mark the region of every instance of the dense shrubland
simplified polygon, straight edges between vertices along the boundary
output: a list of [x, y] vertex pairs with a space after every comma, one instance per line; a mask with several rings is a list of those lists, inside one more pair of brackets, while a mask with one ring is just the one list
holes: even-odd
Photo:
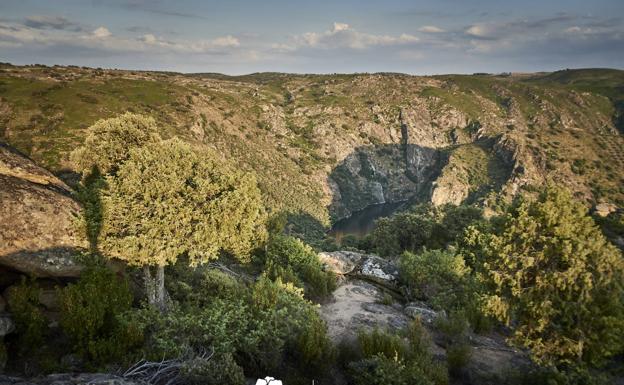
[[[316, 302], [324, 301], [336, 287], [336, 277], [322, 265], [315, 249], [296, 237], [284, 234], [287, 214], [274, 214], [268, 221], [254, 176], [234, 170], [212, 153], [205, 153], [175, 139], [163, 140], [150, 134], [154, 121], [129, 113], [115, 120], [100, 122], [91, 128], [87, 144], [72, 155], [84, 173], [78, 193], [85, 210], [80, 225], [91, 244], [91, 253], [84, 258], [87, 267], [80, 279], [59, 289], [59, 327], [51, 327], [38, 303], [40, 286], [27, 280], [14, 287], [8, 302], [18, 330], [7, 342], [13, 365], [22, 363], [35, 372], [86, 369], [124, 368], [142, 357], [153, 360], [178, 359], [184, 362], [180, 373], [188, 383], [243, 384], [246, 378], [274, 374], [290, 384], [331, 383], [337, 370], [352, 384], [421, 384], [442, 385], [462, 378], [471, 356], [471, 335], [491, 331], [505, 335], [513, 346], [526, 349], [537, 366], [532, 372], [509, 374], [509, 383], [584, 384], [598, 381], [595, 370], [613, 363], [624, 354], [624, 263], [620, 251], [608, 241], [583, 206], [565, 190], [552, 186], [523, 195], [495, 216], [485, 220], [479, 207], [419, 205], [378, 222], [374, 232], [363, 239], [346, 239], [348, 246], [398, 260], [402, 292], [406, 300], [424, 302], [440, 314], [431, 328], [441, 336], [436, 343], [445, 348], [446, 359], [432, 356], [428, 330], [417, 319], [401, 335], [378, 329], [360, 333], [356, 343], [349, 346], [331, 341]], [[610, 217], [600, 222], [604, 229], [617, 232], [621, 221]], [[106, 262], [113, 257], [126, 262], [124, 267], [113, 270]], [[79, 359], [70, 366], [61, 358], [69, 351]], [[131, 136], [133, 146], [120, 146]], [[158, 268], [155, 284], [152, 270]]]

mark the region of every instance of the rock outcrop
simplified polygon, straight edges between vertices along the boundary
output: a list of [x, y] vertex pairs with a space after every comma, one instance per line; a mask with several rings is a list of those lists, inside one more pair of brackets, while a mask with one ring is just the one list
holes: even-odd
[[72, 198], [70, 188], [52, 174], [5, 144], [0, 143], [0, 265], [31, 275], [41, 277], [74, 277], [79, 275], [81, 267], [74, 259], [77, 249], [87, 246], [79, 236], [75, 221], [80, 213], [80, 205]]

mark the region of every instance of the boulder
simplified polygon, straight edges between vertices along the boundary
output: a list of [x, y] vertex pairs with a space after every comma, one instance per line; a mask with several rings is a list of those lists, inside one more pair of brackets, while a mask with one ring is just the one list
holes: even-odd
[[345, 275], [351, 273], [359, 263], [364, 255], [360, 253], [348, 251], [335, 251], [333, 252], [323, 252], [319, 253], [319, 260], [325, 265], [328, 270], [340, 275]]
[[5, 144], [0, 143], [0, 265], [37, 277], [75, 277], [79, 275], [82, 267], [75, 259], [76, 252], [87, 246], [86, 241], [79, 236], [79, 230], [75, 224], [75, 220], [80, 214], [80, 205], [72, 196], [71, 189], [52, 174]]
[[619, 209], [618, 208], [615, 204], [604, 202], [597, 204], [594, 209], [595, 214], [601, 217], [606, 217], [610, 214], [617, 211]]
[[429, 325], [433, 323], [441, 314], [438, 314], [437, 312], [423, 304], [419, 303], [409, 303], [403, 308], [404, 313], [412, 319], [420, 318], [424, 324]]
[[390, 289], [396, 289], [399, 276], [399, 272], [396, 263], [392, 260], [386, 259], [373, 255], [365, 255], [363, 254], [359, 264], [356, 266], [351, 274], [356, 277], [370, 281]]
[[11, 317], [7, 314], [0, 314], [0, 337], [2, 337], [13, 332], [15, 330], [15, 326], [13, 321]]

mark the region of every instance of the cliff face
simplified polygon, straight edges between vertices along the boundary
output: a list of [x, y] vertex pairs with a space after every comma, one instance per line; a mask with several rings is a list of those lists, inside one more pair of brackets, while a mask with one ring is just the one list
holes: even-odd
[[624, 99], [624, 71], [607, 70], [562, 71], [551, 74], [507, 76], [464, 76], [456, 75], [424, 77], [391, 74], [319, 75], [257, 74], [237, 77], [65, 68], [0, 66], [0, 112], [0, 134], [6, 141], [53, 171], [71, 169], [67, 154], [84, 139], [84, 129], [99, 118], [109, 118], [130, 109], [156, 117], [165, 138], [176, 135], [200, 147], [210, 147], [236, 162], [241, 169], [255, 172], [270, 212], [284, 211], [307, 214], [325, 225], [369, 205], [411, 199], [437, 204], [475, 202], [487, 206], [493, 203], [492, 191], [509, 198], [523, 186], [551, 179], [566, 185], [590, 204], [605, 202], [624, 205], [624, 146], [619, 107]]
[[71, 189], [49, 172], [35, 164], [30, 160], [4, 144], [0, 142], [0, 264], [30, 275], [42, 277], [71, 277], [79, 275], [81, 267], [74, 259], [78, 248], [86, 246], [80, 239], [74, 221], [80, 213], [80, 206], [71, 196]]

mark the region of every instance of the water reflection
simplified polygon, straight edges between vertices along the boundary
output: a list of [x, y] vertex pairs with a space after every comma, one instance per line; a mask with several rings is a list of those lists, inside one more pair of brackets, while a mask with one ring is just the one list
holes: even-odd
[[336, 222], [329, 232], [331, 236], [335, 237], [336, 241], [340, 243], [342, 238], [346, 235], [353, 235], [361, 238], [371, 232], [374, 228], [376, 219], [389, 216], [404, 206], [407, 202], [396, 202], [394, 203], [388, 203], [373, 205], [369, 206], [362, 210], [355, 212], [349, 217]]

